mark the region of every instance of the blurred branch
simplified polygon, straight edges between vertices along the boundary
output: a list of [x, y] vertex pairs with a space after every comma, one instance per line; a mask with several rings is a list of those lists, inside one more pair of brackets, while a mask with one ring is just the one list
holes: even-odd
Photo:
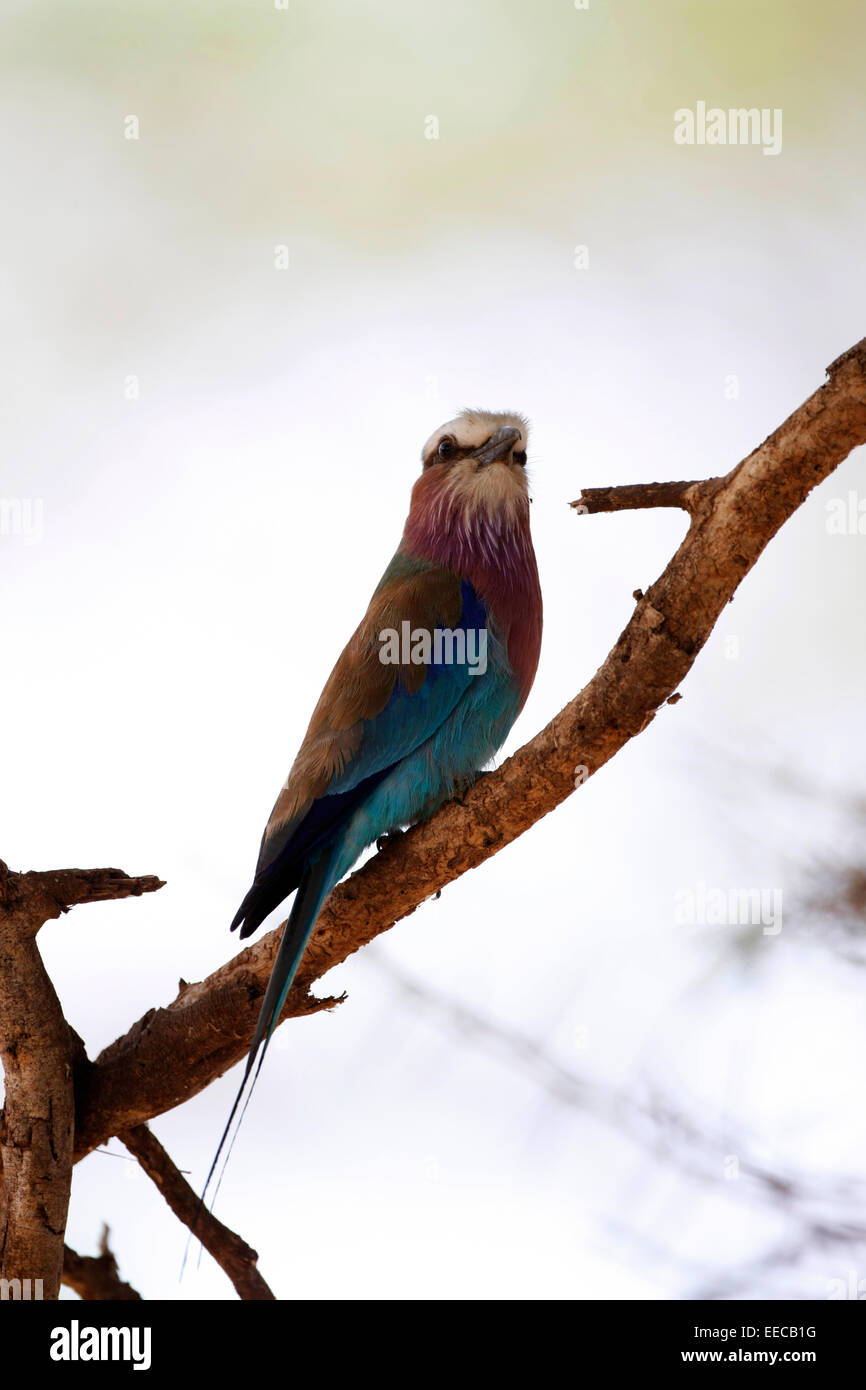
[[[602, 1122], [619, 1135], [626, 1134], [654, 1156], [674, 1161], [691, 1179], [734, 1190], [726, 1176], [725, 1161], [735, 1156], [737, 1184], [745, 1178], [745, 1191], [764, 1200], [794, 1209], [804, 1225], [828, 1230], [827, 1203], [834, 1204], [838, 1210], [866, 1210], [866, 1182], [854, 1177], [836, 1177], [831, 1184], [815, 1185], [804, 1175], [776, 1170], [748, 1153], [749, 1144], [742, 1135], [714, 1133], [712, 1125], [689, 1117], [657, 1094], [637, 1095], [594, 1081], [566, 1065], [542, 1042], [482, 1014], [475, 1008], [434, 990], [397, 969], [378, 952], [372, 963], [404, 996], [415, 1018], [421, 1005], [464, 1040], [471, 1040], [513, 1065], [560, 1104]], [[837, 1221], [839, 1229], [845, 1228], [845, 1239], [866, 1238], [866, 1227]]]
[[784, 1242], [772, 1244], [759, 1257], [739, 1268], [693, 1275], [700, 1288], [688, 1296], [700, 1301], [737, 1297], [737, 1291], [758, 1284], [768, 1274], [804, 1261], [815, 1250], [845, 1251], [849, 1259], [852, 1249], [866, 1246], [866, 1223], [848, 1215], [866, 1210], [866, 1184], [860, 1177], [836, 1176], [824, 1180], [774, 1167], [750, 1153], [748, 1140], [741, 1134], [721, 1133], [655, 1094], [636, 1095], [585, 1077], [563, 1062], [542, 1042], [481, 1014], [478, 1010], [407, 976], [377, 951], [370, 961], [402, 994], [414, 1020], [422, 1007], [464, 1043], [473, 1043], [512, 1066], [550, 1096], [556, 1104], [602, 1123], [618, 1136], [640, 1146], [651, 1158], [674, 1164], [691, 1182], [698, 1182], [732, 1202], [748, 1201], [784, 1215], [788, 1230]]
[[[332, 893], [324, 908], [282, 1017], [306, 1015], [339, 1002], [311, 997], [310, 986], [335, 965], [415, 910], [421, 902], [504, 847], [552, 810], [651, 722], [685, 677], [724, 608], [773, 536], [809, 495], [866, 437], [866, 338], [828, 367], [829, 380], [727, 476], [687, 485], [691, 522], [686, 536], [662, 575], [638, 601], [632, 618], [591, 682], [539, 733], [494, 773], [482, 775], [465, 798], [447, 803], [434, 816], [395, 839]], [[199, 1092], [246, 1054], [279, 939], [279, 928], [196, 985], [184, 985], [169, 1007], [152, 1010], [99, 1056], [77, 1095], [76, 1157], [80, 1157], [119, 1131], [140, 1123]]]
[[104, 1224], [100, 1244], [100, 1254], [96, 1257], [80, 1255], [64, 1244], [62, 1282], [76, 1293], [82, 1300], [95, 1301], [141, 1301], [141, 1295], [127, 1283], [121, 1280], [116, 1259], [109, 1247], [109, 1228]]
[[118, 1136], [156, 1186], [173, 1212], [201, 1242], [231, 1280], [240, 1298], [244, 1300], [274, 1300], [274, 1295], [257, 1269], [258, 1254], [236, 1234], [213, 1216], [177, 1168], [165, 1150], [146, 1125], [140, 1125]]
[[[697, 747], [697, 756], [706, 758], [716, 771], [724, 768], [724, 777], [713, 782], [717, 816], [726, 794], [732, 809], [727, 819], [728, 833], [754, 845], [754, 829], [747, 829], [742, 810], [749, 795], [760, 794], [765, 800], [757, 814], [778, 850], [783, 842], [793, 888], [788, 890], [785, 915], [786, 933], [792, 932], [833, 953], [848, 964], [862, 968], [866, 962], [866, 796], [854, 773], [850, 787], [831, 781], [824, 769], [798, 765], [796, 759], [779, 760], [771, 756], [764, 761], [744, 756], [741, 747], [717, 744], [706, 738]], [[803, 828], [803, 836], [792, 839], [788, 826], [780, 825], [778, 811], [769, 812], [770, 798], [794, 807], [797, 800], [803, 804], [795, 812]], [[816, 833], [818, 811], [826, 822], [821, 848]], [[735, 944], [748, 948], [748, 935]], [[690, 760], [695, 764], [694, 746]]]
[[[855, 1223], [815, 1221], [805, 1223], [793, 1238], [786, 1237], [770, 1247], [754, 1260], [737, 1267], [718, 1272], [704, 1279], [687, 1297], [695, 1301], [714, 1301], [749, 1297], [742, 1291], [756, 1288], [758, 1297], [767, 1298], [767, 1278], [782, 1273], [790, 1275], [792, 1271], [807, 1264], [819, 1250], [837, 1258], [841, 1250], [849, 1260], [854, 1257], [854, 1252], [866, 1248], [866, 1228]], [[804, 1277], [801, 1272], [796, 1281], [797, 1289], [803, 1288]], [[786, 1297], [803, 1297], [797, 1292]], [[825, 1285], [830, 1282], [825, 1275]], [[858, 1283], [855, 1272], [854, 1284]], [[862, 1297], [858, 1290], [856, 1296]]]

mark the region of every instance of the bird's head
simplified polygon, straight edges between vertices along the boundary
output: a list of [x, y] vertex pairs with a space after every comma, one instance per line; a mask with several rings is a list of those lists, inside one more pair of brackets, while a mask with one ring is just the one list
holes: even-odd
[[532, 546], [529, 540], [529, 494], [526, 474], [528, 423], [521, 415], [467, 410], [435, 431], [422, 450], [423, 471], [413, 487], [411, 506], [404, 533], [404, 545], [410, 553], [449, 564], [463, 574], [477, 563], [511, 563], [505, 558]]
[[525, 513], [528, 502], [528, 488], [526, 472], [528, 432], [528, 422], [518, 414], [465, 410], [459, 416], [443, 425], [430, 436], [422, 450], [423, 473], [415, 489], [429, 502], [436, 501], [451, 513], [460, 512], [470, 521], [474, 518], [512, 522]]
[[423, 471], [414, 486], [401, 546], [405, 556], [446, 567], [473, 586], [494, 619], [499, 635], [507, 634], [507, 659], [524, 701], [530, 688], [538, 661], [542, 616], [541, 594], [529, 523], [529, 494], [526, 474], [528, 423], [520, 414], [466, 410], [431, 434], [422, 451]]

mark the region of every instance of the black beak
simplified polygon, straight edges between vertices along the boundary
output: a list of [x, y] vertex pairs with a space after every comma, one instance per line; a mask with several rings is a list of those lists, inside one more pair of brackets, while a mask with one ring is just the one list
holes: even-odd
[[521, 438], [521, 433], [516, 427], [502, 427], [488, 440], [481, 446], [473, 452], [472, 457], [483, 467], [494, 462], [507, 460], [515, 443]]

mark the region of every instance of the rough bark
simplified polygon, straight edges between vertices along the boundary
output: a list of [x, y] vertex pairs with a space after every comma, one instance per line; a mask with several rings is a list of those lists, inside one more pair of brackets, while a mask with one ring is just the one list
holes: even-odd
[[71, 904], [139, 894], [160, 885], [156, 879], [131, 879], [115, 870], [14, 874], [0, 860], [0, 1051], [5, 1077], [5, 1102], [0, 1121], [0, 1278], [42, 1281], [42, 1297], [55, 1300], [59, 1292], [64, 1256], [64, 1236], [73, 1162], [75, 1070], [84, 1063], [83, 1044], [67, 1023], [37, 946], [36, 936], [43, 923], [66, 912]]
[[69, 1247], [64, 1245], [64, 1252], [62, 1282], [86, 1301], [141, 1301], [141, 1295], [127, 1283], [121, 1279], [116, 1259], [109, 1247], [109, 1228], [104, 1225], [100, 1245], [100, 1254], [96, 1256], [82, 1256]]

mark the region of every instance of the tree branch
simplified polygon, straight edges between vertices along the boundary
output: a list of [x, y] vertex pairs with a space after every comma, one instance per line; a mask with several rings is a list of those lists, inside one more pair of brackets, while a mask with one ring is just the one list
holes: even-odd
[[236, 1234], [212, 1215], [177, 1168], [165, 1150], [146, 1125], [140, 1125], [118, 1136], [158, 1188], [171, 1210], [191, 1231], [223, 1269], [233, 1284], [240, 1298], [244, 1300], [274, 1301], [275, 1297], [257, 1268], [258, 1254]]
[[165, 884], [155, 876], [131, 877], [122, 871], [112, 868], [87, 870], [73, 869], [15, 873], [0, 859], [0, 910], [14, 911], [19, 924], [26, 926], [35, 934], [45, 922], [58, 917], [76, 905], [124, 898], [158, 890]]
[[57, 1299], [64, 1259], [63, 1243], [72, 1171], [74, 1122], [74, 1073], [85, 1062], [83, 1044], [67, 1023], [37, 946], [36, 935], [44, 922], [65, 912], [73, 904], [138, 893], [160, 886], [157, 879], [131, 879], [115, 870], [78, 871], [15, 874], [0, 860], [0, 1051], [5, 1079], [5, 1105], [0, 1117], [0, 1152], [3, 1161], [0, 1188], [0, 1275], [7, 1279], [42, 1279], [44, 1299]]
[[121, 1280], [116, 1259], [109, 1247], [109, 1228], [104, 1224], [100, 1244], [100, 1256], [81, 1256], [64, 1244], [62, 1283], [76, 1292], [83, 1301], [141, 1301], [141, 1295], [127, 1283]]
[[624, 510], [655, 508], [681, 508], [693, 515], [704, 501], [713, 495], [724, 482], [724, 478], [712, 478], [707, 480], [683, 482], [643, 483], [582, 490], [580, 497], [569, 505], [583, 515]]
[[[866, 338], [830, 366], [829, 381], [806, 400], [768, 439], [725, 477], [692, 484], [654, 485], [667, 505], [688, 505], [692, 524], [664, 573], [638, 601], [631, 619], [592, 681], [539, 733], [494, 773], [482, 776], [463, 801], [451, 800], [435, 816], [393, 841], [334, 891], [325, 906], [282, 1017], [305, 1015], [339, 1001], [312, 999], [309, 987], [335, 965], [413, 911], [425, 899], [508, 844], [556, 806], [651, 722], [659, 708], [673, 697], [724, 608], [777, 530], [853, 449], [866, 441]], [[240, 953], [199, 985], [184, 985], [169, 1007], [152, 1010], [99, 1056], [78, 1093], [76, 1154], [79, 1158], [117, 1132], [148, 1119], [197, 1093], [245, 1054], [276, 950], [278, 931]], [[615, 490], [603, 490], [610, 505]]]

